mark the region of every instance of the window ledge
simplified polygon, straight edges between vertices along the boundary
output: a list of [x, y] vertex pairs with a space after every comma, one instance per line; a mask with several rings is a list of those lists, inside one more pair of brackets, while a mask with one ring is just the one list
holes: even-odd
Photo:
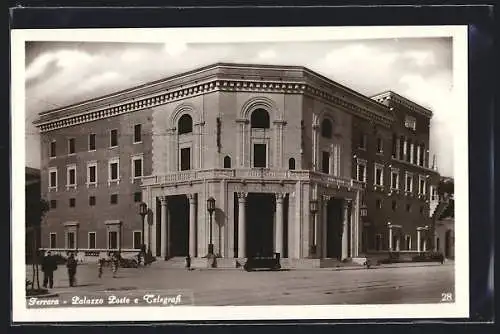
[[143, 143], [142, 139], [141, 141], [135, 142], [132, 143], [134, 144], [142, 144]]
[[87, 183], [86, 184], [87, 188], [97, 188], [97, 182], [89, 182]]
[[108, 180], [108, 186], [112, 185], [113, 184], [119, 185], [118, 184], [120, 183], [120, 179], [115, 179], [113, 180]]
[[66, 185], [66, 190], [72, 189], [76, 190], [77, 189], [77, 185], [75, 184], [71, 185]]

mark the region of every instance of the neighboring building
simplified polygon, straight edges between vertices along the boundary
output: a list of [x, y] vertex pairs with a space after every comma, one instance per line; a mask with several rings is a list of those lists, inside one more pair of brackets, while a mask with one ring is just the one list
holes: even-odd
[[439, 197], [439, 203], [432, 218], [433, 218], [435, 226], [435, 250], [444, 254], [445, 258], [454, 259], [454, 210], [454, 179], [447, 177], [442, 177], [440, 181], [438, 193]]
[[[388, 107], [394, 119], [388, 130], [379, 128], [368, 128], [366, 132], [372, 130], [372, 138], [368, 142], [368, 150], [373, 158], [374, 164], [368, 164], [373, 170], [374, 179], [368, 181], [367, 188], [368, 210], [364, 225], [368, 225], [368, 230], [373, 229], [368, 235], [376, 236], [373, 244], [368, 243], [369, 250], [416, 251], [426, 251], [432, 249], [432, 220], [430, 216], [430, 197], [439, 181], [439, 175], [434, 164], [430, 168], [429, 155], [429, 142], [431, 111], [393, 92], [389, 91], [371, 97]], [[357, 155], [363, 154], [358, 150]]]
[[31, 259], [33, 255], [33, 251], [40, 246], [40, 235], [39, 230], [41, 219], [38, 208], [41, 198], [40, 170], [35, 168], [25, 167], [25, 225], [26, 231], [25, 250], [26, 258]]
[[[45, 248], [88, 249], [139, 249], [142, 238], [142, 225], [138, 206], [143, 200], [149, 208], [144, 231], [145, 242], [155, 255], [164, 258], [188, 255], [201, 258], [208, 253], [210, 243], [214, 245], [214, 252], [225, 258], [240, 258], [279, 251], [284, 258], [344, 258], [361, 256], [364, 251], [389, 249], [379, 234], [387, 235], [387, 221], [399, 226], [414, 238], [418, 238], [420, 228], [430, 223], [429, 216], [420, 215], [420, 206], [429, 211], [428, 195], [431, 175], [437, 174], [429, 168], [427, 155], [430, 112], [392, 93], [381, 103], [351, 90], [303, 67], [262, 65], [216, 64], [145, 85], [52, 111], [41, 113], [37, 124], [42, 134], [42, 193], [52, 205], [44, 226], [42, 244]], [[402, 191], [394, 197], [402, 209], [407, 202], [415, 206], [415, 212], [400, 214], [379, 214], [373, 207], [379, 197], [386, 199], [390, 183], [371, 188], [378, 176], [376, 169], [379, 164], [383, 166], [383, 179], [390, 180], [391, 164], [403, 172], [413, 172], [415, 186], [407, 194]], [[418, 162], [402, 162], [406, 156], [392, 158], [393, 134], [404, 135], [401, 117], [415, 114], [417, 119], [416, 132], [408, 135], [420, 149]], [[367, 225], [359, 224], [362, 201], [369, 207]], [[207, 209], [207, 199], [215, 198], [215, 211], [211, 220]], [[366, 151], [358, 146], [358, 138], [365, 132]], [[360, 177], [359, 159], [365, 159], [365, 168]], [[425, 177], [425, 183], [420, 189], [419, 176]], [[375, 138], [383, 138], [382, 151]], [[419, 244], [410, 242], [412, 250], [417, 250]]]

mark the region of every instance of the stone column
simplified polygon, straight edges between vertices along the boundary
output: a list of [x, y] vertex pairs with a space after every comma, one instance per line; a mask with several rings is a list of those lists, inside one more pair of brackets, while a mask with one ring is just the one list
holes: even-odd
[[342, 251], [341, 260], [345, 260], [348, 256], [348, 249], [349, 227], [349, 211], [351, 203], [351, 199], [345, 199], [343, 203], [343, 222], [342, 243]]
[[284, 193], [276, 193], [276, 218], [275, 241], [275, 251], [276, 253], [280, 253], [281, 257], [283, 254], [283, 221], [284, 217], [283, 212]]
[[403, 144], [403, 157], [401, 157], [401, 160], [406, 160], [406, 156], [408, 155], [408, 143], [406, 137], [405, 138]]
[[417, 251], [420, 252], [421, 252], [421, 230], [417, 230]]
[[389, 234], [388, 235], [389, 251], [392, 251], [393, 249], [393, 233], [391, 225], [390, 227], [389, 225], [388, 230]]
[[167, 200], [166, 196], [162, 196], [160, 197], [161, 207], [161, 239], [160, 244], [161, 250], [160, 255], [162, 259], [166, 259], [167, 255]]
[[246, 254], [245, 249], [246, 251], [246, 222], [245, 211], [247, 193], [243, 192], [237, 192], [238, 202], [238, 258], [245, 258]]
[[327, 256], [327, 230], [328, 214], [327, 209], [328, 211], [328, 206], [329, 196], [323, 196], [322, 199], [321, 211], [322, 215], [321, 214], [322, 219], [321, 236], [322, 234], [321, 247], [321, 252], [320, 256], [324, 258], [328, 257]]
[[313, 128], [313, 170], [316, 171], [318, 170], [319, 159], [318, 158], [318, 146], [319, 148], [318, 141], [318, 130], [319, 126], [316, 124], [314, 124], [312, 128]]
[[196, 236], [197, 232], [196, 227], [197, 193], [188, 194], [188, 196], [190, 209], [189, 212], [189, 255], [192, 257], [196, 257], [196, 248], [197, 250]]
[[417, 165], [420, 165], [420, 160], [421, 150], [421, 146], [419, 145], [417, 145]]
[[410, 148], [410, 163], [413, 163], [414, 159], [414, 143], [411, 143]]

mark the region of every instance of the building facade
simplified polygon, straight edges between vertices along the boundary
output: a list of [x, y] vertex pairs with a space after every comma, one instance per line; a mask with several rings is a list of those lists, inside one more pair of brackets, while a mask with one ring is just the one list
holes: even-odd
[[41, 198], [41, 189], [40, 170], [34, 168], [26, 167], [25, 170], [25, 225], [26, 231], [25, 252], [27, 261], [31, 261], [36, 250], [40, 245], [40, 233], [41, 213], [39, 209]]
[[[430, 218], [419, 211], [429, 212], [428, 196], [433, 170], [428, 168], [428, 160], [405, 161], [406, 156], [393, 156], [393, 138], [407, 134], [414, 144], [405, 144], [404, 154], [415, 152], [420, 157], [427, 150], [430, 112], [408, 101], [409, 110], [390, 93], [388, 101], [382, 97], [368, 98], [303, 67], [231, 64], [215, 64], [210, 66], [89, 101], [40, 114], [37, 124], [42, 134], [42, 196], [51, 202], [52, 210], [47, 214], [42, 237], [43, 248], [136, 250], [144, 242], [154, 255], [164, 259], [179, 256], [205, 257], [213, 246], [214, 253], [224, 258], [242, 258], [276, 252], [287, 258], [352, 258], [362, 256], [364, 252], [393, 249], [399, 242], [387, 237], [395, 226], [418, 240], [419, 228], [428, 225]], [[417, 187], [393, 195], [389, 193], [392, 167], [412, 173], [417, 185], [420, 176], [425, 176], [422, 193], [417, 193]], [[386, 202], [389, 195], [402, 207], [408, 202], [415, 206], [414, 211], [400, 215], [392, 210], [377, 210], [379, 196]], [[418, 131], [407, 133], [400, 121], [407, 114], [416, 114]], [[148, 209], [143, 222], [138, 208], [142, 201]], [[207, 210], [208, 199], [216, 200], [214, 210]], [[360, 147], [357, 140], [363, 133], [365, 147]], [[417, 250], [416, 242], [410, 242], [410, 249]], [[378, 146], [381, 137], [383, 149]]]

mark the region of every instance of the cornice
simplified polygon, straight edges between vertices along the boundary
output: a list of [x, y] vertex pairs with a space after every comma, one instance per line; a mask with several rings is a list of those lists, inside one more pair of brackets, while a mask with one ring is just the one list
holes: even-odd
[[423, 115], [429, 118], [431, 118], [433, 114], [430, 110], [392, 91], [388, 91], [374, 96], [371, 98], [381, 103], [385, 100], [389, 100], [405, 107], [415, 112]]
[[390, 126], [392, 117], [348, 101], [322, 89], [308, 82], [300, 81], [278, 81], [213, 78], [209, 81], [191, 84], [181, 88], [174, 89], [161, 93], [118, 103], [105, 107], [98, 108], [51, 119], [50, 115], [46, 115], [47, 120], [42, 119], [36, 123], [41, 132], [45, 132], [120, 115], [155, 107], [194, 96], [220, 91], [229, 92], [249, 92], [295, 94], [301, 94], [322, 100], [336, 107], [340, 107], [351, 114], [372, 120], [386, 126]]

